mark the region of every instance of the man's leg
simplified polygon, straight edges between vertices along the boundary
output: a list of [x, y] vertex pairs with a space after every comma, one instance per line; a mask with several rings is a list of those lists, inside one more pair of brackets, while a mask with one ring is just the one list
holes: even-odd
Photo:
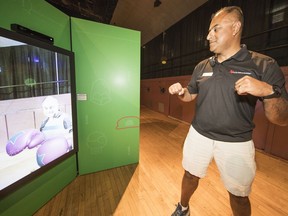
[[187, 171], [185, 171], [185, 172], [182, 179], [181, 197], [181, 205], [185, 207], [187, 207], [189, 203], [189, 201], [195, 190], [197, 189], [199, 181], [199, 177], [197, 177], [191, 174]]
[[248, 197], [251, 191], [252, 184], [255, 176], [256, 171], [255, 154], [255, 149], [254, 144], [252, 140], [244, 142], [216, 142], [215, 145], [214, 157], [218, 168], [220, 172], [222, 180], [226, 188], [229, 193], [230, 203], [231, 208], [234, 216], [251, 216], [251, 207], [250, 202]]
[[[184, 143], [183, 150], [183, 157], [182, 164], [185, 172], [182, 179], [181, 194], [180, 204], [184, 207], [189, 207], [189, 201], [194, 192], [198, 188], [199, 179], [205, 177], [208, 167], [213, 157], [213, 145], [214, 141], [208, 138], [207, 138], [200, 134], [191, 126], [188, 133]], [[182, 210], [185, 211], [183, 207]], [[173, 214], [176, 215], [178, 214]]]
[[245, 197], [236, 196], [228, 192], [229, 194], [230, 200], [230, 204], [233, 214], [233, 216], [250, 216], [251, 214], [251, 208], [250, 201], [248, 197], [249, 196]]

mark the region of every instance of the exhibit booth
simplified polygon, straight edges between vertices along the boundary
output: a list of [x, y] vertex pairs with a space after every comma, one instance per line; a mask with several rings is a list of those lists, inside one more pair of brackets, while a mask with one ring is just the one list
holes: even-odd
[[72, 17], [68, 16], [45, 1], [33, 0], [20, 2], [14, 0], [1, 2], [0, 37], [0, 172], [0, 215], [31, 215], [58, 193], [78, 176], [139, 162], [140, 88], [140, 32]]

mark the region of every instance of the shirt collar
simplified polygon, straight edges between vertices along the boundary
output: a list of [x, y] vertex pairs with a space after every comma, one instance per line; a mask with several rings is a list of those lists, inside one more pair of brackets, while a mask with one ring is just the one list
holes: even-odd
[[[246, 45], [244, 44], [239, 45], [241, 46], [240, 50], [235, 54], [223, 62], [233, 59], [240, 62], [245, 60], [246, 58], [250, 56], [250, 54], [248, 50]], [[218, 64], [217, 55], [214, 56], [214, 57], [214, 58]]]
[[249, 56], [249, 52], [246, 45], [245, 44], [241, 44], [241, 49], [234, 55], [229, 59], [234, 59], [238, 61], [243, 61]]

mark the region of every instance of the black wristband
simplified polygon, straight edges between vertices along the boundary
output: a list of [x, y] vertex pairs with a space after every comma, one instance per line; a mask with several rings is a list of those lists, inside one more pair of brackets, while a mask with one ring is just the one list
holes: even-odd
[[281, 95], [281, 88], [279, 86], [275, 85], [272, 86], [273, 90], [273, 93], [269, 95], [262, 97], [261, 100], [262, 102], [264, 99], [279, 98]]

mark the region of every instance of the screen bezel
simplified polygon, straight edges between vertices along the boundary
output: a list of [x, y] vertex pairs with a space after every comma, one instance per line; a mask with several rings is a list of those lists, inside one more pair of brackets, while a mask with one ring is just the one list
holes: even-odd
[[0, 27], [0, 36], [9, 39], [24, 43], [44, 49], [45, 49], [62, 54], [67, 55], [69, 58], [70, 68], [71, 88], [71, 111], [72, 115], [73, 137], [73, 149], [58, 158], [43, 166], [38, 169], [15, 182], [4, 188], [0, 192], [0, 200], [13, 192], [14, 192], [35, 179], [42, 175], [46, 172], [50, 170], [73, 155], [77, 156], [78, 148], [77, 123], [76, 100], [76, 94], [75, 71], [75, 61], [73, 52], [53, 45], [31, 37], [16, 32], [10, 31], [6, 29]]

